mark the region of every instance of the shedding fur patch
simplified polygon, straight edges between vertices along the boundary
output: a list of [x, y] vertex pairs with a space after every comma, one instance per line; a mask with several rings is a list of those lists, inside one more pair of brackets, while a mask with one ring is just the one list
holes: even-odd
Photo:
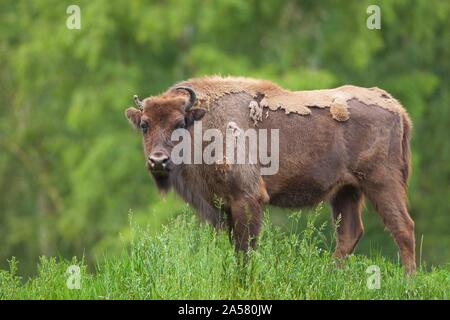
[[262, 120], [263, 113], [263, 109], [260, 105], [256, 100], [252, 100], [249, 104], [250, 113], [250, 117], [253, 121], [254, 122], [254, 126], [257, 126], [257, 122]]
[[332, 103], [330, 106], [330, 111], [332, 118], [338, 121], [345, 121], [349, 119], [350, 117], [350, 113], [348, 109], [347, 101], [341, 97], [337, 97]]
[[264, 180], [260, 177], [258, 182], [259, 190], [259, 201], [264, 204], [269, 203], [270, 199], [270, 197], [267, 192]]
[[227, 130], [230, 130], [233, 136], [233, 137], [237, 137], [242, 133], [242, 129], [240, 128], [239, 127], [235, 122], [232, 121], [227, 124]]
[[[267, 80], [258, 80], [250, 78], [238, 77], [226, 77], [214, 76], [208, 77], [190, 79], [177, 84], [174, 86], [190, 86], [197, 92], [197, 101], [196, 105], [203, 108], [209, 109], [210, 104], [227, 94], [240, 93], [246, 93], [255, 98], [249, 103], [250, 117], [253, 121], [254, 125], [263, 120], [262, 114], [264, 108], [274, 111], [283, 109], [286, 114], [295, 113], [305, 116], [311, 115], [311, 108], [329, 108], [331, 117], [337, 121], [347, 121], [350, 117], [348, 101], [355, 98], [368, 106], [376, 105], [389, 111], [401, 114], [406, 114], [406, 112], [397, 100], [392, 97], [385, 91], [376, 87], [370, 88], [366, 88], [347, 85], [332, 89], [315, 90], [305, 91], [289, 91]], [[258, 97], [263, 97], [258, 103]]]
[[215, 170], [220, 173], [224, 178], [230, 170], [230, 160], [229, 162], [225, 155], [223, 159], [224, 160], [217, 160], [215, 163]]

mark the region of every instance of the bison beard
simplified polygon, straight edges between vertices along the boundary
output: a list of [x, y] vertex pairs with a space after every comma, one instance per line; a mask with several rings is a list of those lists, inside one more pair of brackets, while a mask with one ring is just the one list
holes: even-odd
[[[197, 209], [199, 215], [217, 227], [228, 226], [237, 251], [247, 251], [250, 247], [255, 248], [257, 237], [261, 228], [262, 208], [266, 203], [282, 207], [304, 207], [317, 205], [320, 201], [328, 201], [333, 209], [333, 221], [339, 220], [335, 253], [336, 259], [341, 259], [353, 252], [363, 233], [363, 226], [361, 216], [364, 198], [371, 202], [398, 246], [405, 273], [410, 274], [415, 272], [415, 249], [414, 224], [407, 211], [407, 186], [410, 164], [409, 144], [411, 123], [406, 112], [398, 102], [386, 92], [377, 88], [366, 89], [347, 85], [336, 89], [292, 92], [281, 88], [270, 82], [244, 78], [205, 77], [187, 80], [169, 89], [161, 95], [137, 101], [138, 109], [131, 108], [126, 111], [127, 118], [137, 128], [142, 121], [149, 123], [148, 131], [144, 132], [144, 151], [146, 156], [162, 148], [169, 154], [173, 146], [167, 143], [171, 132], [180, 118], [202, 120], [203, 129], [216, 128], [224, 133], [230, 121], [243, 130], [257, 126], [262, 129], [279, 129], [279, 170], [275, 175], [260, 176], [261, 164], [229, 164], [225, 162], [210, 165], [202, 164], [178, 164], [165, 175], [153, 173], [158, 188], [165, 191], [172, 187], [189, 203]], [[224, 205], [217, 209], [214, 204], [219, 197]], [[192, 121], [187, 123], [192, 136]]]
[[158, 189], [159, 190], [164, 193], [168, 192], [171, 186], [170, 179], [169, 175], [165, 174], [161, 174], [155, 173], [157, 174], [152, 174]]

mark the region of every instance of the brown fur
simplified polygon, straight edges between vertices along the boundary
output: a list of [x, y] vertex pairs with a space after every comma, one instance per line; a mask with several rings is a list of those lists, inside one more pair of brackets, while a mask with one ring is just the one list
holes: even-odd
[[[332, 207], [334, 220], [339, 219], [335, 256], [340, 259], [352, 253], [363, 233], [361, 214], [364, 195], [369, 199], [399, 247], [405, 273], [415, 272], [415, 253], [414, 224], [407, 211], [407, 182], [410, 165], [409, 144], [411, 123], [406, 112], [397, 101], [387, 93], [377, 88], [368, 89], [348, 86], [322, 91], [326, 98], [320, 96], [320, 90], [312, 92], [297, 92], [293, 96], [288, 91], [269, 82], [243, 78], [229, 78], [225, 81], [214, 77], [188, 80], [179, 84], [192, 87], [196, 91], [199, 101], [196, 106], [209, 110], [202, 120], [203, 129], [216, 128], [225, 133], [228, 122], [244, 130], [254, 126], [254, 122], [249, 113], [249, 104], [256, 100], [265, 113], [271, 116], [258, 117], [258, 127], [265, 129], [280, 129], [280, 160], [278, 174], [261, 177], [259, 164], [229, 164], [225, 161], [211, 165], [202, 164], [174, 166], [168, 175], [153, 174], [158, 185], [164, 189], [172, 187], [188, 202], [197, 208], [201, 216], [217, 226], [222, 226], [225, 222], [220, 211], [224, 212], [237, 249], [246, 251], [249, 245], [254, 247], [261, 225], [261, 208], [266, 203], [284, 207], [302, 207], [313, 206], [322, 201], [329, 201]], [[144, 135], [144, 151], [146, 156], [160, 149], [169, 154], [173, 145], [170, 141], [170, 134], [178, 120], [184, 116], [189, 119], [202, 117], [194, 115], [196, 108], [185, 114], [182, 109], [188, 98], [188, 93], [171, 88], [161, 96], [144, 99], [144, 110], [128, 109], [125, 115], [137, 127], [137, 117], [150, 123], [149, 131]], [[283, 110], [273, 109], [266, 100], [276, 96], [274, 92], [278, 94], [285, 92], [287, 97], [278, 96], [279, 100], [295, 104], [296, 96], [304, 100], [297, 106], [316, 106], [317, 102], [323, 101], [325, 106], [311, 108], [307, 117], [300, 112], [287, 113]], [[216, 198], [222, 198], [224, 205], [220, 210], [213, 205]]]

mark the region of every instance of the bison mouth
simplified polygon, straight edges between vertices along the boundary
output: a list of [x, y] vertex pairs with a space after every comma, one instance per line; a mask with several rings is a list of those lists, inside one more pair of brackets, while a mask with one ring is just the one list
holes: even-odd
[[158, 169], [154, 170], [150, 170], [150, 172], [153, 176], [154, 177], [160, 179], [168, 178], [170, 173], [170, 170], [166, 169], [162, 170], [163, 169]]
[[153, 178], [160, 192], [166, 192], [170, 189], [171, 181], [171, 175], [173, 175], [176, 170], [172, 170], [176, 168], [175, 167], [169, 160], [164, 166], [160, 165], [153, 165], [149, 162], [146, 164], [148, 171]]

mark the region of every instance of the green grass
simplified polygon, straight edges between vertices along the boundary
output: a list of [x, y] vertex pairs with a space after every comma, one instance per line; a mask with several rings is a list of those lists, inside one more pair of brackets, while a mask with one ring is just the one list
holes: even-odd
[[[332, 244], [326, 242], [323, 232], [323, 226], [318, 226], [314, 215], [307, 216], [307, 226], [301, 234], [286, 232], [268, 222], [266, 218], [257, 251], [251, 252], [248, 262], [244, 265], [234, 252], [225, 232], [217, 232], [190, 213], [185, 213], [173, 220], [157, 236], [150, 236], [148, 232], [132, 226], [132, 242], [120, 257], [105, 257], [96, 267], [96, 273], [89, 273], [83, 262], [76, 259], [69, 261], [53, 258], [40, 258], [37, 275], [25, 281], [16, 275], [17, 262], [11, 258], [9, 271], [0, 271], [0, 299], [7, 299], [450, 299], [450, 266], [446, 265], [426, 272], [419, 269], [415, 278], [405, 278], [400, 265], [380, 257], [350, 256], [339, 269], [331, 255]], [[73, 263], [81, 267], [80, 290], [67, 289], [67, 267]], [[371, 275], [365, 272], [370, 265], [377, 265], [381, 272], [381, 289], [367, 289], [367, 279]], [[292, 214], [290, 221], [294, 227], [303, 217], [299, 214]]]

